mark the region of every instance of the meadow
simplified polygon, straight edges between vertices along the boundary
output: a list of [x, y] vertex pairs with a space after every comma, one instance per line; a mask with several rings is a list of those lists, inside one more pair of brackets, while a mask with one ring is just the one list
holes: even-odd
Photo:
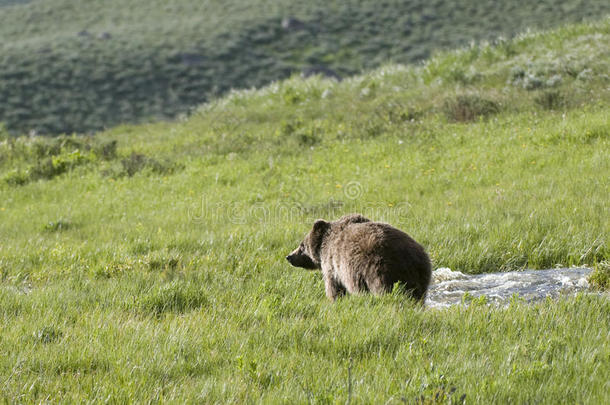
[[[327, 67], [344, 77], [377, 67], [389, 60], [399, 63], [411, 63], [426, 59], [436, 50], [465, 46], [472, 41], [493, 40], [500, 36], [508, 38], [529, 28], [536, 29], [555, 27], [561, 24], [602, 17], [610, 12], [609, 2], [600, 0], [520, 1], [428, 1], [319, 0], [303, 2], [294, 0], [269, 1], [217, 0], [209, 1], [185, 0], [171, 1], [132, 0], [127, 3], [117, 0], [91, 0], [75, 2], [71, 0], [18, 1], [0, 1], [0, 119], [12, 134], [65, 134], [93, 132], [125, 123], [147, 122], [153, 119], [167, 119], [190, 113], [194, 107], [236, 88], [259, 87], [314, 67]], [[287, 17], [299, 22], [281, 25]]]
[[236, 91], [201, 106], [189, 116], [173, 122], [120, 126], [93, 136], [13, 137], [3, 130], [0, 153], [0, 397], [4, 402], [405, 403], [606, 403], [610, 398], [610, 304], [607, 293], [595, 292], [529, 304], [515, 295], [507, 307], [487, 306], [482, 299], [444, 310], [421, 309], [399, 294], [345, 297], [332, 305], [326, 300], [320, 273], [291, 268], [283, 257], [299, 243], [316, 218], [332, 219], [356, 211], [402, 228], [427, 248], [435, 266], [471, 273], [578, 265], [597, 269], [591, 284], [602, 290], [609, 277], [610, 193], [609, 53], [610, 19], [597, 21], [438, 54], [420, 66], [390, 65], [341, 81], [293, 77], [258, 90]]

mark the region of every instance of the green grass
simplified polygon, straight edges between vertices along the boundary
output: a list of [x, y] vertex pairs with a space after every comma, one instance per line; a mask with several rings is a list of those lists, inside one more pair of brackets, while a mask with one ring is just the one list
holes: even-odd
[[256, 91], [239, 91], [200, 107], [188, 118], [177, 122], [119, 127], [92, 137], [12, 137], [3, 132], [0, 147], [0, 397], [9, 402], [195, 402], [346, 403], [415, 403], [608, 403], [610, 364], [610, 306], [607, 295], [581, 295], [527, 305], [515, 297], [507, 308], [487, 307], [479, 301], [446, 310], [420, 309], [399, 295], [346, 297], [333, 305], [325, 300], [321, 275], [289, 267], [283, 257], [299, 243], [316, 218], [332, 219], [356, 211], [402, 228], [425, 246], [435, 265], [469, 273], [574, 265], [596, 267], [594, 280], [602, 289], [607, 283], [610, 178], [610, 136], [608, 79], [610, 19], [596, 23], [568, 26], [551, 32], [524, 35], [494, 47], [483, 45], [438, 55], [419, 67], [392, 65], [340, 82], [293, 78]]
[[[490, 0], [475, 2], [419, 1], [321, 0], [303, 2], [294, 0], [268, 1], [219, 0], [202, 2], [195, 0], [167, 1], [133, 0], [127, 2], [115, 0], [92, 0], [75, 3], [71, 0], [40, 0], [0, 8], [0, 119], [13, 134], [30, 133], [51, 134], [94, 131], [124, 123], [177, 117], [190, 112], [193, 107], [235, 88], [259, 87], [313, 66], [327, 66], [345, 76], [376, 67], [390, 60], [401, 64], [424, 60], [436, 50], [468, 45], [472, 41], [495, 40], [500, 36], [508, 38], [529, 28], [540, 29], [603, 16], [610, 12], [609, 2], [600, 0], [524, 1], [499, 2]], [[284, 17], [296, 17], [306, 25], [304, 30], [285, 30], [281, 24]], [[455, 78], [469, 78], [467, 70], [455, 73]]]
[[[348, 369], [351, 365], [352, 402], [357, 403], [414, 403], [459, 403], [464, 394], [466, 403], [605, 403], [608, 397], [610, 305], [607, 298], [580, 296], [567, 300], [530, 305], [515, 302], [505, 309], [474, 305], [439, 311], [422, 311], [398, 296], [350, 298], [331, 305], [325, 301], [317, 279], [310, 274], [292, 278], [267, 269], [258, 272], [214, 271], [179, 277], [168, 284], [160, 280], [158, 274], [134, 275], [116, 280], [72, 280], [41, 287], [26, 295], [21, 291], [2, 289], [0, 319], [5, 326], [0, 343], [2, 385], [1, 396], [10, 401], [93, 402], [183, 402], [346, 403], [348, 396]], [[179, 287], [185, 296], [181, 301], [158, 292]], [[157, 304], [167, 300], [166, 309], [160, 313]]]

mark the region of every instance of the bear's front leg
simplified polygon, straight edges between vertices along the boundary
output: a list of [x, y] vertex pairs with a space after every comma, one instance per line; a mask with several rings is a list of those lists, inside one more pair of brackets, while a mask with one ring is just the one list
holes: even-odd
[[326, 295], [330, 301], [334, 301], [338, 298], [344, 295], [346, 291], [345, 287], [342, 285], [329, 274], [326, 272], [324, 272], [324, 278]]

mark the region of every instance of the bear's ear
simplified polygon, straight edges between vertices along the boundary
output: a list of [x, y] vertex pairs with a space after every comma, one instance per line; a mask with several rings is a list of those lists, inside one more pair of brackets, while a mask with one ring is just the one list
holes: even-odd
[[324, 220], [320, 219], [316, 220], [313, 226], [313, 232], [314, 234], [318, 233], [322, 234], [327, 230], [330, 225], [330, 223]]
[[313, 228], [310, 235], [310, 240], [311, 248], [312, 252], [316, 258], [319, 256], [319, 252], [324, 238], [327, 231], [330, 226], [329, 222], [320, 219], [315, 221]]

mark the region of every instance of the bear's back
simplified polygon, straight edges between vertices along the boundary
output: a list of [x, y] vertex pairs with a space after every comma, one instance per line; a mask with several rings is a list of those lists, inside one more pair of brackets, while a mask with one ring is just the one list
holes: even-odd
[[344, 237], [345, 240], [356, 245], [361, 249], [363, 253], [376, 253], [380, 251], [391, 250], [409, 249], [413, 244], [417, 244], [411, 237], [404, 232], [385, 223], [375, 222], [366, 222], [364, 223], [357, 223], [351, 224], [343, 229]]
[[390, 290], [395, 282], [403, 282], [406, 286], [414, 291], [414, 296], [419, 299], [424, 296], [431, 278], [431, 268], [430, 261], [423, 247], [406, 233], [385, 223], [373, 222], [351, 223], [338, 232], [333, 254], [346, 267], [342, 268], [369, 280], [373, 280], [380, 284], [379, 288], [383, 290]]

